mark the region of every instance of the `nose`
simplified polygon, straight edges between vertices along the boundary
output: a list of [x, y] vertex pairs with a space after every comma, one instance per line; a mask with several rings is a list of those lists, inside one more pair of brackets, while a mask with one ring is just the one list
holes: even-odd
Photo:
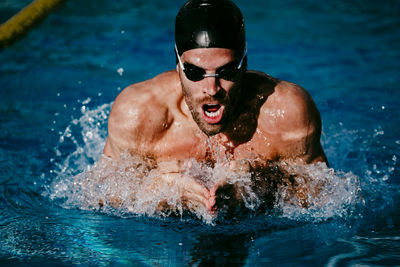
[[216, 77], [206, 77], [203, 79], [207, 80], [205, 81], [204, 92], [205, 93], [210, 96], [215, 96], [221, 88], [220, 87], [218, 83], [218, 81]]

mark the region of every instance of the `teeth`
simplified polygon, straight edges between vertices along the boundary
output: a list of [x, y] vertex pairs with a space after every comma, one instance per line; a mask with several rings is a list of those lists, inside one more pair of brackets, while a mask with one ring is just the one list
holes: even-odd
[[221, 109], [219, 109], [215, 112], [211, 112], [205, 111], [205, 114], [209, 117], [213, 117], [211, 118], [219, 116], [221, 111]]

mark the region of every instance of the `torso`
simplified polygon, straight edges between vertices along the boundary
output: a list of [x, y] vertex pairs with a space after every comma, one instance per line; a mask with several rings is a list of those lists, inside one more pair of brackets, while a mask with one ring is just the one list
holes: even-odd
[[189, 127], [181, 126], [186, 124], [187, 120], [180, 120], [176, 119], [171, 126], [168, 132], [155, 144], [153, 155], [160, 160], [181, 160], [190, 158], [194, 158], [199, 161], [216, 161], [223, 158], [232, 159], [251, 159], [262, 158], [268, 160], [272, 160], [276, 158], [276, 154], [268, 141], [269, 137], [259, 132], [255, 132], [251, 139], [247, 143], [235, 144], [224, 134], [218, 134], [214, 136], [208, 137], [199, 130]]
[[[220, 158], [236, 159], [253, 159], [274, 160], [281, 157], [278, 147], [284, 143], [282, 137], [286, 128], [291, 129], [286, 125], [281, 125], [287, 111], [275, 98], [277, 87], [279, 81], [267, 75], [253, 72], [249, 72], [247, 76], [247, 94], [243, 109], [233, 124], [222, 133], [209, 137], [202, 132], [192, 118], [184, 101], [178, 75], [174, 70], [160, 75], [153, 79], [132, 87], [128, 87], [115, 103], [111, 114], [118, 118], [117, 126], [109, 129], [110, 135], [103, 153], [114, 158], [119, 151], [127, 149], [134, 153], [145, 154], [154, 158], [159, 161], [179, 160], [194, 158], [199, 161], [216, 161]], [[140, 124], [135, 124], [135, 131], [128, 134], [123, 131], [130, 131], [129, 120], [142, 120]], [[149, 113], [143, 117], [134, 117], [127, 115], [136, 113]], [[138, 95], [149, 94], [144, 100], [136, 100]], [[135, 100], [137, 106], [128, 104], [130, 99]], [[117, 116], [126, 116], [122, 120]], [[111, 135], [111, 130], [118, 133]], [[118, 136], [119, 131], [122, 137], [112, 138]], [[145, 104], [143, 112], [141, 103]], [[125, 124], [121, 127], [118, 123]], [[153, 110], [148, 106], [154, 106]], [[155, 137], [153, 131], [157, 132]], [[115, 105], [120, 105], [116, 109]]]

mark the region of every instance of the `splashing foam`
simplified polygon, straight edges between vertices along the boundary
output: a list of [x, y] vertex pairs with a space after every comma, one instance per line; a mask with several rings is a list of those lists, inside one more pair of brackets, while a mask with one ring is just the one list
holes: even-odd
[[311, 220], [315, 222], [322, 221], [334, 217], [344, 217], [351, 216], [356, 217], [361, 216], [356, 208], [365, 204], [362, 195], [359, 178], [351, 172], [334, 171], [333, 169], [327, 167], [325, 163], [319, 163], [307, 165], [299, 165], [282, 163], [287, 171], [295, 181], [294, 185], [280, 187], [278, 191], [279, 199], [275, 207], [281, 210], [282, 216], [292, 219]]
[[[56, 164], [56, 177], [47, 190], [50, 199], [61, 200], [65, 208], [79, 208], [87, 210], [96, 210], [110, 214], [122, 216], [130, 215], [167, 216], [184, 216], [185, 210], [189, 210], [209, 224], [215, 220], [215, 214], [211, 214], [203, 206], [184, 203], [182, 186], [177, 183], [169, 183], [160, 178], [163, 174], [159, 170], [155, 161], [149, 158], [123, 153], [119, 161], [112, 160], [104, 156], [99, 160], [106, 136], [105, 128], [107, 115], [112, 104], [101, 106], [93, 110], [83, 109], [81, 118], [72, 122], [61, 135], [59, 144], [55, 149], [62, 163]], [[220, 193], [221, 202], [226, 204], [230, 198], [236, 198], [242, 211], [259, 212], [272, 211], [279, 216], [296, 220], [321, 221], [334, 217], [353, 216], [356, 206], [363, 203], [358, 177], [352, 173], [336, 172], [324, 164], [300, 165], [284, 163], [271, 163], [261, 172], [236, 172], [228, 168], [226, 159], [219, 160], [214, 166], [196, 161], [188, 158], [183, 164], [179, 174], [190, 177], [209, 189], [223, 177], [234, 190], [234, 196]], [[65, 153], [61, 151], [65, 143], [70, 143], [68, 147], [75, 146], [73, 150]], [[230, 210], [228, 206], [221, 205], [222, 214]]]

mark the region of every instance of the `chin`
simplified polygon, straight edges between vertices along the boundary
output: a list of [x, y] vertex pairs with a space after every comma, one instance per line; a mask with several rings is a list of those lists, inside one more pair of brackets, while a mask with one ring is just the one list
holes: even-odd
[[200, 126], [199, 124], [199, 128], [208, 136], [212, 136], [221, 133], [224, 129], [225, 127], [222, 125], [210, 125], [208, 124], [205, 128], [204, 125]]
[[212, 136], [222, 132], [225, 128], [225, 124], [221, 123], [215, 124], [211, 124], [206, 122], [198, 112], [192, 111], [192, 116], [194, 120], [198, 126], [200, 130], [208, 136]]

